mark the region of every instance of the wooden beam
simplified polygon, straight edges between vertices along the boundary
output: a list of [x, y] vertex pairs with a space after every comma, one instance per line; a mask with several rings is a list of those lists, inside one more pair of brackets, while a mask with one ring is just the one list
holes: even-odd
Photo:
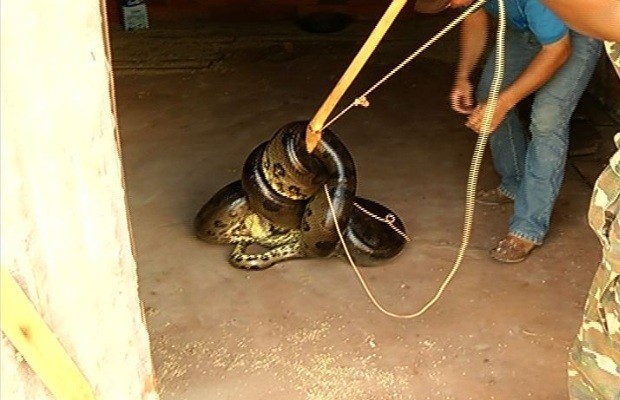
[[377, 46], [387, 31], [406, 3], [406, 0], [393, 0], [373, 30], [360, 50], [329, 95], [310, 122], [306, 132], [306, 146], [308, 153], [312, 152], [320, 140], [323, 127], [326, 120], [329, 116], [342, 96], [348, 88]]
[[2, 330], [32, 369], [40, 378], [54, 396], [60, 400], [95, 400], [94, 394], [90, 385], [30, 301], [6, 268], [1, 268], [0, 283], [0, 322]]

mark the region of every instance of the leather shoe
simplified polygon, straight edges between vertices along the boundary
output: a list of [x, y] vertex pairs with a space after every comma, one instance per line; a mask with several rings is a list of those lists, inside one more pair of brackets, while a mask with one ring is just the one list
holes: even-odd
[[532, 242], [515, 236], [509, 233], [505, 238], [501, 240], [495, 248], [491, 250], [490, 255], [494, 260], [505, 263], [517, 263], [525, 260], [537, 245]]

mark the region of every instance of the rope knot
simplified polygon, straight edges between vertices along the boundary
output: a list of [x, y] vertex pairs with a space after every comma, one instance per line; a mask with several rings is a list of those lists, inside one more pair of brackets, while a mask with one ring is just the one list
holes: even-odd
[[365, 108], [368, 108], [370, 104], [366, 97], [364, 96], [359, 96], [361, 97], [357, 97], [354, 101], [354, 106], [361, 106]]
[[[407, 234], [401, 230], [394, 224], [396, 221], [396, 217], [393, 213], [389, 213], [383, 218], [382, 218], [371, 212], [367, 210], [356, 202], [354, 202], [354, 206], [367, 215], [375, 219], [388, 225], [396, 232], [408, 242], [411, 241]], [[328, 200], [329, 202], [329, 197]]]

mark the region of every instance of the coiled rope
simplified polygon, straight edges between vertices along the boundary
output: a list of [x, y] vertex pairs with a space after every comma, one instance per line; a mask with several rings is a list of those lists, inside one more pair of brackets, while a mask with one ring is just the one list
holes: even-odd
[[[487, 103], [481, 125], [481, 131], [478, 137], [470, 166], [467, 185], [464, 223], [461, 244], [455, 261], [452, 268], [432, 298], [416, 312], [408, 314], [399, 314], [387, 310], [379, 303], [365, 281], [353, 259], [345, 243], [343, 234], [334, 216], [334, 222], [345, 253], [349, 262], [368, 296], [372, 302], [380, 311], [389, 316], [401, 319], [410, 319], [418, 317], [423, 314], [438, 301], [457, 272], [461, 264], [470, 241], [474, 214], [475, 195], [479, 172], [485, 149], [490, 133], [490, 127], [496, 107], [504, 72], [504, 63], [505, 13], [504, 0], [498, 0], [499, 10], [499, 19], [496, 40], [496, 50], [495, 69]], [[340, 113], [324, 126], [328, 126], [354, 106], [359, 105], [368, 106], [366, 96], [384, 82], [469, 15], [482, 6], [486, 0], [478, 0], [432, 38], [402, 62]], [[335, 216], [335, 211], [326, 186], [323, 186], [332, 215]]]

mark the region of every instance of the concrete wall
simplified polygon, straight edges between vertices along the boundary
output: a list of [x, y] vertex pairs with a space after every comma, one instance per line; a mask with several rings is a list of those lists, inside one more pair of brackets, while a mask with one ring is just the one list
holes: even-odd
[[[94, 388], [98, 400], [155, 399], [149, 343], [138, 296], [136, 265], [132, 251], [119, 153], [110, 93], [110, 66], [106, 57], [100, 3], [95, 1], [69, 1], [23, 0], [1, 2], [1, 157], [1, 263], [11, 271], [43, 317]], [[3, 335], [1, 342], [1, 398], [23, 400], [51, 398], [41, 383]]]

